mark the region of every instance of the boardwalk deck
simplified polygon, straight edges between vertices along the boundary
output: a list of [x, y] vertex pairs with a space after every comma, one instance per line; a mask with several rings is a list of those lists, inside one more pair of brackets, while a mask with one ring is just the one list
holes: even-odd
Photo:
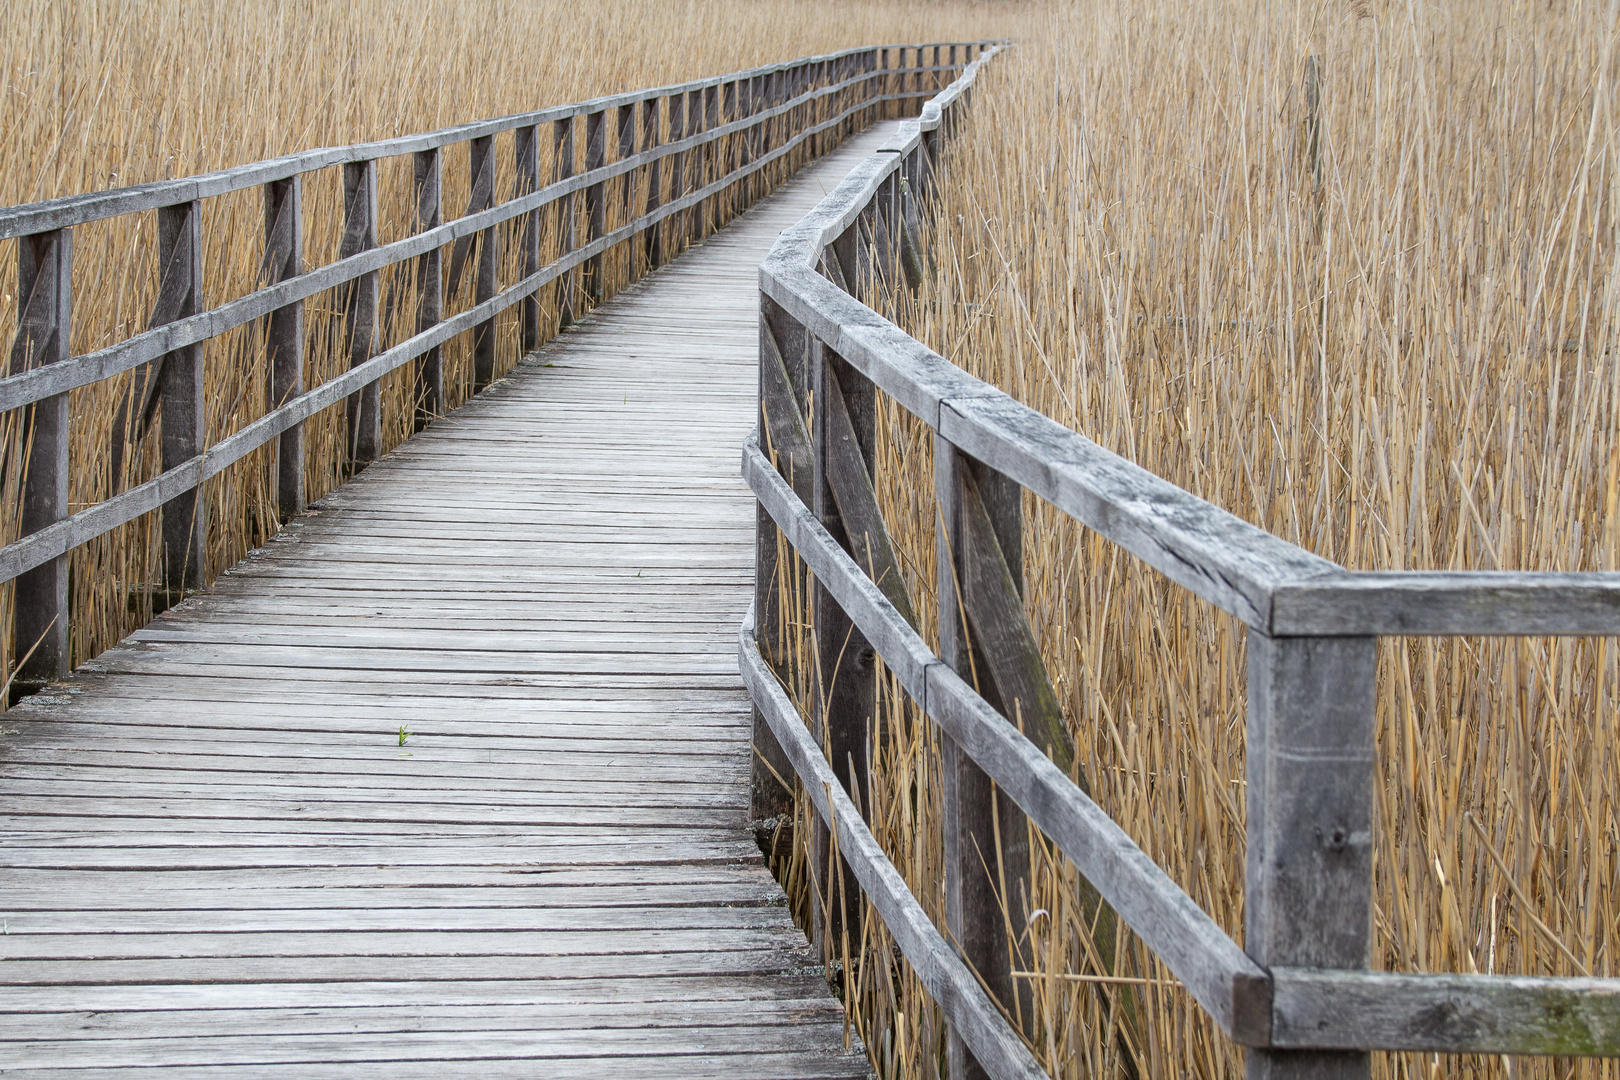
[[0, 718], [0, 1076], [65, 1079], [147, 1068], [163, 1076], [345, 1077], [856, 1077], [868, 1072], [860, 1048], [846, 1049], [843, 1019], [746, 830], [750, 708], [735, 667], [735, 631], [752, 579], [753, 505], [737, 474], [738, 449], [755, 413], [756, 266], [781, 228], [803, 214], [876, 139], [871, 133], [819, 164], [708, 243], [616, 298], [494, 387], [337, 491], [202, 597], [181, 605], [52, 690]]

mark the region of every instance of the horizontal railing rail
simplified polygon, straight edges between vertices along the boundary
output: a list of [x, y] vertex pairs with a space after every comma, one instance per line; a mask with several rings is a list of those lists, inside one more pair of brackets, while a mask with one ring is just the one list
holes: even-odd
[[[1369, 1076], [1369, 1051], [1620, 1056], [1620, 979], [1370, 972], [1376, 641], [1382, 635], [1620, 635], [1620, 573], [1350, 572], [1182, 490], [966, 373], [852, 296], [857, 281], [895, 290], [916, 286], [926, 269], [918, 238], [918, 201], [935, 186], [934, 162], [992, 48], [780, 239], [761, 268], [760, 429], [744, 448], [742, 470], [759, 503], [755, 605], [740, 642], [740, 666], [756, 706], [754, 812], [763, 819], [788, 812], [792, 797], [775, 778], [797, 775], [818, 816], [811, 868], [816, 936], [832, 942], [861, 914], [847, 898], [862, 890], [950, 1021], [952, 1077], [1042, 1075], [1010, 1017], [1018, 1015], [1010, 958], [1020, 950], [1020, 915], [989, 879], [984, 855], [1029, 822], [1044, 832], [1100, 896], [1099, 925], [1119, 919], [1159, 958], [1216, 1023], [1269, 1077]], [[1021, 491], [1028, 490], [1248, 626], [1246, 945], [1240, 947], [1071, 779], [1072, 747], [1022, 602]], [[944, 935], [931, 926], [863, 822], [878, 659], [940, 733], [946, 877]], [[874, 401], [880, 389], [934, 432], [940, 622], [938, 651], [923, 641], [874, 489]], [[808, 660], [793, 659], [784, 596], [807, 585], [813, 637]], [[783, 686], [795, 663], [807, 664], [809, 728]], [[1007, 881], [1028, 877], [1027, 853], [1003, 855]], [[845, 888], [817, 871], [842, 858]], [[956, 962], [976, 974], [966, 987]]]
[[[493, 319], [522, 303], [522, 347], [539, 344], [537, 292], [556, 281], [563, 322], [602, 297], [604, 256], [621, 243], [645, 242], [649, 268], [666, 258], [665, 248], [700, 236], [704, 206], [739, 209], [763, 190], [757, 178], [791, 170], [892, 108], [907, 110], [933, 93], [936, 77], [960, 69], [982, 47], [974, 42], [862, 48], [382, 141], [309, 151], [199, 176], [0, 209], [0, 239], [17, 239], [19, 328], [0, 387], [0, 411], [26, 409], [24, 442], [29, 447], [20, 538], [0, 548], [0, 581], [16, 579], [13, 636], [17, 686], [34, 686], [66, 674], [68, 662], [67, 556], [74, 548], [161, 508], [166, 589], [180, 595], [201, 586], [209, 523], [198, 487], [264, 446], [275, 444], [276, 501], [283, 519], [303, 509], [303, 424], [322, 410], [348, 402], [352, 463], [361, 466], [381, 452], [379, 379], [414, 361], [423, 422], [440, 411], [445, 396], [439, 350], [458, 334], [474, 334], [475, 392], [494, 379]], [[72, 229], [94, 221], [158, 210], [160, 293], [147, 329], [80, 356], [70, 354]], [[131, 406], [162, 417], [162, 460], [159, 474], [70, 514], [66, 488], [69, 392], [136, 371]], [[255, 289], [210, 307], [201, 294], [201, 200], [254, 188], [265, 193], [264, 260]], [[265, 320], [269, 390], [264, 413], [208, 446], [204, 427], [202, 345], [234, 330]], [[302, 177], [336, 165], [344, 169], [343, 237], [336, 261], [304, 270]], [[349, 369], [312, 388], [307, 387], [303, 304], [337, 289], [349, 333]], [[379, 271], [414, 267], [424, 276], [417, 332], [390, 348], [376, 349]], [[377, 243], [377, 161], [409, 156], [415, 169], [412, 234], [387, 244]], [[444, 221], [441, 151], [466, 143], [471, 196], [465, 215]], [[521, 268], [515, 281], [499, 282], [494, 229], [520, 227]], [[512, 136], [517, 180], [508, 198], [495, 197], [494, 137]], [[444, 297], [468, 274], [477, 282], [472, 307], [445, 318]], [[541, 211], [556, 212], [560, 254], [540, 263]], [[539, 146], [550, 125], [554, 176], [541, 184]], [[126, 447], [115, 432], [114, 469]], [[623, 224], [609, 228], [609, 202]]]

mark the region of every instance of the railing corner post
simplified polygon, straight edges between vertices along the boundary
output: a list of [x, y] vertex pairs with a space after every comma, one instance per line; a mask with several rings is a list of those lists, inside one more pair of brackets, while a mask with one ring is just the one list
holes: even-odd
[[[1258, 964], [1365, 970], [1370, 961], [1375, 739], [1376, 638], [1271, 637], [1251, 629], [1248, 639], [1245, 949]], [[1371, 1056], [1363, 1051], [1284, 1051], [1251, 1049], [1246, 1052], [1248, 1080], [1367, 1080]]]

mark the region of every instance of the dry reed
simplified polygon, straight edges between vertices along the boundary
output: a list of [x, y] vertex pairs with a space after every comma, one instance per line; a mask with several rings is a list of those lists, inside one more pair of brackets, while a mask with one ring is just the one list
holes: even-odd
[[[1336, 4], [1197, 0], [1190, 4], [1104, 2], [1066, 6], [987, 71], [947, 160], [948, 184], [928, 223], [938, 271], [918, 296], [879, 304], [946, 356], [1145, 467], [1294, 542], [1353, 568], [1611, 570], [1620, 562], [1620, 243], [1620, 139], [1616, 132], [1616, 4], [1478, 6], [1453, 0]], [[1380, 655], [1374, 966], [1396, 971], [1620, 974], [1618, 659], [1607, 640], [1385, 640]], [[1028, 606], [1095, 796], [1172, 876], [1241, 943], [1244, 857], [1243, 627], [1029, 498], [1025, 541]], [[1035, 1046], [1056, 1076], [1241, 1076], [1241, 1058], [1138, 942], [1125, 937], [1112, 964], [1093, 954], [1070, 866], [1040, 857], [1034, 894]], [[937, 781], [927, 739], [881, 747], [872, 801], [880, 836], [924, 902], [938, 907]], [[880, 489], [915, 595], [932, 595], [934, 549], [929, 444], [917, 424], [889, 404], [880, 414]], [[859, 1022], [900, 1076], [936, 1075], [938, 1017], [912, 981], [885, 1000], [868, 993]], [[1614, 1077], [1614, 1062], [1375, 1054], [1379, 1077]], [[877, 930], [867, 984], [892, 977]]]

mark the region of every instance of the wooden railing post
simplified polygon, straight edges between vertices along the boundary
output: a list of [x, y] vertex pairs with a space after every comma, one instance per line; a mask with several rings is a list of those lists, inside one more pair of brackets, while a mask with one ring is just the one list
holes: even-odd
[[[621, 161], [634, 156], [636, 152], [638, 104], [633, 102], [619, 106], [617, 120], [618, 148], [616, 160]], [[636, 169], [623, 174], [621, 187], [622, 195], [617, 201], [621, 210], [621, 222], [627, 222], [637, 216], [633, 206], [635, 189]], [[634, 244], [626, 245], [630, 261], [628, 276], [632, 280], [636, 277], [635, 259], [637, 254]]]
[[[338, 257], [345, 258], [377, 246], [377, 192], [375, 159], [344, 164], [345, 228]], [[374, 351], [377, 308], [377, 275], [372, 271], [351, 282], [346, 290], [345, 319], [348, 328], [349, 365], [352, 370], [370, 359]], [[375, 460], [381, 451], [380, 381], [372, 381], [348, 398], [347, 409], [350, 432], [350, 458], [354, 467], [359, 468]]]
[[[941, 734], [941, 755], [946, 919], [948, 934], [993, 995], [1016, 1019], [1027, 1025], [1031, 1017], [1028, 984], [1015, 987], [1009, 953], [1020, 949], [1027, 917], [1030, 862], [1027, 827], [1023, 813], [948, 736]], [[999, 711], [1015, 721], [1034, 719], [1035, 703], [1025, 699], [1009, 709], [990, 674], [1001, 667], [985, 650], [1004, 643], [975, 640], [965, 619], [973, 597], [962, 593], [1004, 564], [1011, 573], [1011, 590], [1022, 597], [1022, 491], [1015, 482], [969, 459], [938, 434], [934, 440], [939, 612], [939, 656]], [[950, 1080], [979, 1080], [987, 1075], [954, 1031], [948, 1045]], [[986, 518], [1000, 552], [996, 556], [969, 542], [976, 521]], [[1005, 612], [1002, 626], [989, 623], [988, 633], [1005, 632], [1023, 612]], [[1006, 882], [1009, 896], [1001, 896], [997, 880]]]
[[[517, 128], [515, 135], [516, 197], [530, 195], [539, 189], [539, 152], [540, 128], [534, 125]], [[540, 270], [540, 210], [536, 208], [525, 213], [521, 221], [520, 248], [522, 256], [520, 275], [525, 280]], [[521, 348], [525, 353], [538, 347], [541, 338], [539, 297], [532, 293], [520, 302]]]
[[[643, 101], [642, 128], [642, 151], [650, 151], [663, 143], [660, 103], [666, 101], [673, 105], [673, 98], [654, 98]], [[644, 244], [648, 270], [656, 269], [665, 262], [665, 236], [667, 232], [667, 222], [659, 222], [645, 229]], [[647, 189], [644, 213], [650, 215], [661, 207], [663, 161], [659, 160], [646, 167]]]
[[[813, 501], [813, 466], [809, 459], [809, 434], [800, 430], [805, 406], [806, 338], [804, 329], [768, 297], [760, 295], [760, 366], [759, 389], [761, 445], [805, 505]], [[763, 657], [781, 677], [787, 678], [791, 647], [783, 618], [783, 598], [795, 595], [803, 580], [784, 582], [780, 575], [791, 572], [792, 564], [779, 563], [777, 526], [761, 504], [756, 503], [755, 635]], [[754, 710], [751, 815], [755, 821], [777, 820], [793, 811], [792, 791], [782, 783], [792, 779], [791, 764], [758, 708]]]
[[[812, 591], [816, 666], [812, 715], [817, 724], [816, 734], [835, 772], [864, 814], [869, 808], [869, 734], [875, 721], [876, 656], [873, 648], [830, 593], [818, 581]], [[814, 407], [810, 409], [813, 450], [813, 512], [835, 540], [860, 561], [865, 544], [847, 533], [834, 492], [830, 469], [837, 462], [828, 441], [848, 435], [832, 423], [834, 407], [847, 414], [869, 475], [875, 470], [874, 445], [875, 395], [872, 385], [819, 340], [811, 339], [809, 384], [814, 390]], [[861, 910], [859, 886], [848, 867], [840, 864], [841, 881], [832, 875], [832, 834], [818, 821], [812, 851], [812, 877], [823, 885], [822, 903], [812, 925], [824, 958], [835, 955], [843, 941], [860, 942]]]
[[[18, 329], [10, 355], [9, 374], [68, 360], [70, 355], [72, 251], [72, 231], [63, 228], [18, 239]], [[17, 667], [13, 683], [13, 696], [66, 676], [69, 670], [68, 557], [64, 555], [20, 575], [15, 583], [12, 658]], [[69, 516], [69, 428], [68, 395], [63, 393], [38, 401], [26, 412], [21, 437], [28, 450], [19, 533], [26, 537]]]
[[[691, 133], [694, 97], [692, 92], [684, 92], [671, 96], [669, 103], [669, 140], [675, 142], [684, 139]], [[689, 221], [692, 211], [686, 210], [671, 216], [666, 223], [668, 254], [672, 258], [680, 254], [690, 233]], [[688, 192], [688, 151], [679, 151], [671, 157], [669, 200], [676, 201]]]
[[[495, 179], [496, 165], [493, 135], [469, 140], [469, 157], [471, 192], [468, 209], [469, 215], [488, 209], [495, 204]], [[477, 258], [474, 301], [479, 304], [492, 299], [498, 290], [498, 270], [500, 259], [500, 234], [497, 228], [488, 228], [478, 234]], [[480, 323], [473, 329], [474, 392], [482, 391], [495, 380], [496, 321], [492, 318]]]
[[[301, 175], [264, 185], [264, 213], [266, 240], [265, 273], [267, 285], [283, 281], [302, 272], [303, 239]], [[270, 314], [266, 342], [270, 380], [267, 407], [272, 410], [304, 393], [304, 302], [297, 301]], [[305, 505], [304, 464], [304, 425], [300, 422], [282, 433], [277, 444], [275, 470], [279, 519], [285, 522], [303, 512]]]
[[[414, 154], [415, 230], [419, 232], [438, 227], [442, 222], [442, 158], [440, 149], [435, 148]], [[420, 430], [445, 411], [445, 390], [441, 345], [435, 345], [421, 357], [416, 367], [415, 399], [416, 403], [415, 429]], [[419, 257], [416, 269], [418, 292], [417, 333], [428, 330], [442, 320], [444, 293], [442, 270], [442, 247], [436, 247]]]
[[[560, 181], [575, 175], [576, 153], [574, 136], [575, 118], [571, 116], [554, 121], [554, 180]], [[565, 255], [575, 249], [577, 218], [575, 193], [571, 192], [557, 199], [557, 228], [559, 256]], [[557, 280], [557, 296], [560, 328], [565, 328], [577, 320], [577, 307], [578, 281], [583, 272], [579, 267], [562, 274]]]
[[[1372, 843], [1375, 746], [1376, 638], [1273, 638], [1251, 630], [1248, 640], [1248, 693], [1246, 744], [1247, 831], [1244, 950], [1260, 965], [1334, 969], [1367, 969], [1370, 960]], [[1371, 1056], [1364, 1052], [1248, 1051], [1246, 1057], [1248, 1080], [1367, 1080]]]
[[[604, 109], [588, 114], [586, 125], [586, 154], [584, 168], [587, 173], [599, 169], [605, 164], [606, 132], [606, 119]], [[587, 225], [584, 241], [589, 245], [605, 235], [605, 183], [599, 181], [587, 187], [585, 214]], [[593, 305], [600, 303], [603, 298], [604, 253], [600, 252], [588, 258], [583, 268], [582, 286], [585, 296]]]
[[[203, 452], [206, 434], [203, 347], [199, 342], [173, 351], [161, 358], [159, 379], [162, 467], [166, 472]], [[158, 243], [161, 274], [160, 295], [172, 298], [171, 303], [162, 305], [170, 321], [194, 315], [205, 308], [201, 300], [201, 205], [194, 201], [158, 210]], [[207, 503], [200, 485], [178, 495], [164, 504], [162, 517], [163, 555], [168, 603], [173, 603], [204, 586], [208, 531]]]
[[[702, 114], [700, 132], [708, 132], [720, 124], [720, 87], [710, 86], [702, 90]], [[717, 166], [719, 149], [717, 141], [703, 143], [699, 151], [698, 184], [700, 188], [706, 186], [718, 175]], [[695, 209], [693, 240], [700, 240], [711, 232], [711, 220], [715, 215], [718, 196], [711, 196], [700, 201]]]

